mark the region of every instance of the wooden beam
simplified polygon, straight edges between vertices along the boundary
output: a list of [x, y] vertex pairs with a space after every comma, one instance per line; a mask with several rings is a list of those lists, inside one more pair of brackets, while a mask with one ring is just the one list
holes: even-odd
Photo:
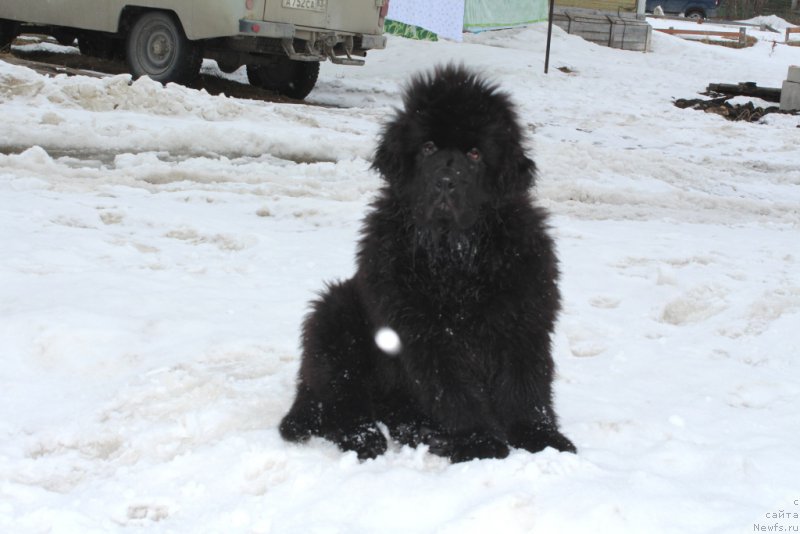
[[775, 102], [779, 102], [781, 97], [781, 88], [759, 87], [755, 82], [742, 82], [737, 84], [712, 83], [707, 86], [707, 91], [732, 96], [747, 96], [760, 98], [767, 101]]
[[738, 40], [740, 35], [739, 31], [735, 32], [696, 30], [691, 30], [668, 28], [670, 29], [657, 29], [657, 31], [673, 35], [689, 35], [712, 36], [724, 37]]

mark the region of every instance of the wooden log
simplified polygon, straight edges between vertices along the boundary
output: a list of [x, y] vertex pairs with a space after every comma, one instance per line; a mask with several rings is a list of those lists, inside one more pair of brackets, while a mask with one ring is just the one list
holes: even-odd
[[754, 82], [743, 82], [736, 84], [732, 84], [712, 83], [707, 86], [707, 91], [734, 96], [748, 96], [760, 98], [767, 101], [774, 102], [780, 102], [781, 92], [781, 88], [772, 88], [758, 87]]

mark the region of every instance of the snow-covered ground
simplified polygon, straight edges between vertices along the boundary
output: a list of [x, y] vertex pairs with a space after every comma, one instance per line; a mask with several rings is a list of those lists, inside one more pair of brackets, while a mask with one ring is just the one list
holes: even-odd
[[[146, 529], [153, 532], [364, 533], [750, 533], [763, 526], [800, 530], [800, 361], [800, 116], [770, 114], [757, 124], [728, 122], [715, 115], [675, 108], [673, 98], [693, 98], [710, 83], [750, 81], [779, 88], [790, 64], [800, 64], [800, 48], [762, 41], [742, 51], [705, 45], [654, 32], [651, 54], [596, 47], [555, 27], [550, 75], [542, 74], [546, 27], [465, 36], [465, 42], [416, 42], [390, 37], [388, 50], [372, 54], [363, 69], [325, 65], [308, 105], [272, 104], [226, 98], [126, 77], [48, 77], [0, 61], [0, 532], [86, 533]], [[292, 401], [300, 325], [307, 303], [328, 279], [351, 276], [360, 218], [380, 181], [368, 168], [376, 136], [411, 72], [447, 61], [464, 62], [502, 84], [518, 104], [540, 172], [537, 201], [549, 209], [562, 263], [564, 306], [555, 339], [557, 411], [579, 454], [513, 452], [509, 458], [452, 465], [419, 449], [399, 448], [364, 464], [321, 439], [304, 446], [282, 443], [275, 426]]]

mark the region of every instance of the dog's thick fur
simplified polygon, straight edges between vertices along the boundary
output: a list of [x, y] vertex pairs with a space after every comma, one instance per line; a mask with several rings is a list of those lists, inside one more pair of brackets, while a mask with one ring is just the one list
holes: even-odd
[[[385, 452], [388, 443], [377, 424], [384, 423], [393, 439], [408, 445], [428, 444], [431, 451], [456, 461], [506, 457], [510, 446], [535, 452], [550, 446], [562, 451], [576, 451], [572, 443], [559, 432], [550, 394], [554, 370], [549, 341], [559, 307], [557, 262], [542, 210], [532, 206], [530, 194], [535, 170], [522, 145], [524, 137], [508, 96], [464, 67], [448, 66], [414, 79], [405, 92], [404, 106], [383, 129], [373, 166], [386, 181], [364, 222], [355, 277], [330, 285], [314, 306], [303, 327], [303, 352], [295, 402], [280, 425], [281, 435], [292, 442], [319, 435], [367, 459]], [[398, 333], [402, 346], [398, 354], [385, 354], [376, 345], [374, 335], [380, 327], [389, 327]]]

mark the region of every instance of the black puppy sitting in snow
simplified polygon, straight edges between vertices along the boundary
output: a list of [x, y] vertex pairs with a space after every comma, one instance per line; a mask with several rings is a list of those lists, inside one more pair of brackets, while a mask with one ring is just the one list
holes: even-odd
[[413, 79], [404, 96], [404, 108], [384, 127], [373, 166], [386, 181], [366, 218], [358, 252], [358, 270], [352, 279], [330, 285], [314, 306], [304, 325], [302, 359], [295, 402], [279, 427], [284, 439], [299, 442], [320, 435], [365, 459], [384, 453], [388, 444], [377, 423], [385, 424], [394, 440], [414, 446], [427, 442], [431, 451], [456, 461], [505, 457], [512, 446], [535, 452], [550, 446], [562, 451], [576, 451], [572, 443], [559, 432], [550, 393], [554, 370], [550, 337], [559, 307], [557, 262], [542, 210], [530, 205], [535, 165], [524, 153], [522, 132], [508, 96], [467, 69], [450, 66]]

